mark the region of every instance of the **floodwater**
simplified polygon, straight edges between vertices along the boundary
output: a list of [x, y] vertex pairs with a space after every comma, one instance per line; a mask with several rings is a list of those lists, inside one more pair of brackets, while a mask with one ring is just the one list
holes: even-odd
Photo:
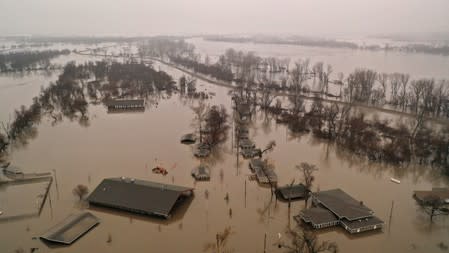
[[[287, 226], [295, 227], [296, 223], [288, 213], [287, 203], [272, 200], [269, 188], [261, 187], [249, 179], [248, 160], [237, 159], [230, 130], [228, 140], [205, 161], [211, 168], [211, 181], [195, 183], [189, 172], [201, 162], [193, 156], [192, 147], [180, 144], [179, 139], [184, 134], [193, 131], [194, 115], [189, 106], [194, 102], [175, 94], [170, 98], [159, 98], [157, 103], [148, 106], [144, 112], [108, 114], [103, 106], [89, 106], [90, 125], [86, 126], [66, 120], [54, 126], [47, 118], [38, 127], [38, 135], [24, 147], [13, 148], [9, 159], [13, 164], [31, 172], [54, 171], [56, 177], [51, 187], [49, 197], [40, 217], [9, 221], [0, 223], [0, 252], [12, 252], [20, 248], [27, 250], [36, 246], [42, 252], [202, 252], [206, 243], [215, 243], [215, 234], [230, 226], [233, 232], [227, 244], [227, 249], [232, 249], [236, 252], [263, 252], [265, 233], [267, 237], [267, 252], [287, 252], [277, 247], [279, 232], [283, 243], [291, 242], [285, 233]], [[315, 164], [318, 168], [313, 188], [322, 190], [340, 188], [372, 209], [376, 215], [385, 221], [385, 227], [381, 232], [350, 236], [340, 227], [319, 232], [319, 239], [337, 242], [341, 252], [441, 252], [437, 245], [440, 241], [449, 244], [449, 219], [437, 216], [433, 224], [417, 206], [412, 196], [413, 191], [447, 186], [449, 182], [434, 169], [411, 165], [397, 167], [368, 162], [308, 135], [293, 137], [285, 126], [279, 125], [259, 111], [253, 118], [250, 128], [250, 136], [261, 148], [271, 140], [276, 140], [276, 148], [265, 156], [275, 165], [280, 185], [301, 181], [301, 176], [295, 165], [305, 162]], [[104, 178], [123, 176], [194, 187], [195, 197], [180, 208], [170, 220], [160, 220], [107, 209], [91, 208], [86, 209], [101, 219], [100, 224], [69, 247], [49, 246], [32, 237], [37, 237], [70, 214], [86, 208], [71, 191], [78, 184], [85, 184], [91, 192]], [[197, 89], [217, 93], [208, 103], [225, 105], [232, 116], [229, 89], [198, 80]], [[176, 80], [183, 74], [179, 71], [157, 63], [156, 68], [166, 71]], [[13, 95], [17, 100], [26, 101], [34, 91], [18, 91]], [[303, 201], [292, 202], [291, 214], [295, 215], [305, 206]], [[152, 174], [151, 169], [158, 164], [168, 170], [168, 175]], [[398, 178], [402, 184], [391, 183], [390, 177]], [[1, 99], [0, 104], [2, 109], [9, 103]], [[7, 91], [1, 89], [0, 93], [3, 97]], [[224, 198], [229, 193], [229, 204]], [[232, 207], [232, 218], [228, 215]], [[394, 207], [390, 218], [392, 202]], [[28, 192], [20, 192], [24, 197]], [[209, 193], [206, 199], [206, 189]]]
[[342, 71], [346, 76], [357, 68], [369, 68], [381, 73], [383, 72], [390, 73], [398, 72], [411, 74], [412, 79], [422, 78], [449, 79], [449, 56], [435, 55], [416, 53], [392, 52], [330, 48], [312, 47], [308, 47], [293, 45], [265, 44], [223, 42], [209, 41], [196, 37], [186, 41], [194, 44], [199, 52], [203, 55], [208, 55], [213, 59], [215, 59], [229, 48], [245, 51], [252, 51], [263, 57], [290, 58], [291, 60], [290, 64], [292, 65], [296, 59], [304, 59], [309, 58], [312, 64], [320, 61], [333, 66], [333, 76]]

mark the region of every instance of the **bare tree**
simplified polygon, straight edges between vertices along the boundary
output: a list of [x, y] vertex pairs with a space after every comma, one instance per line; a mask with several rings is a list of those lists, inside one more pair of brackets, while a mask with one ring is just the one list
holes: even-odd
[[268, 86], [268, 82], [263, 82], [265, 83], [261, 83], [261, 88], [259, 89], [260, 95], [259, 99], [260, 103], [260, 107], [265, 110], [268, 109], [273, 101], [277, 96], [275, 92], [271, 90]]
[[391, 90], [390, 103], [396, 106], [399, 102], [398, 95], [399, 91], [400, 79], [400, 74], [398, 73], [393, 73], [392, 75], [391, 73], [389, 80], [390, 78]]
[[203, 99], [199, 99], [198, 102], [199, 103], [195, 106], [191, 106], [192, 111], [194, 112], [195, 118], [195, 123], [198, 127], [200, 136], [200, 143], [204, 142], [203, 141], [202, 135], [203, 131], [202, 130], [202, 126], [206, 118], [208, 107]]
[[402, 107], [402, 110], [405, 111], [407, 103], [407, 85], [410, 78], [411, 77], [407, 74], [400, 74], [399, 77], [399, 79], [401, 87], [401, 91], [399, 99], [399, 102]]
[[435, 195], [430, 195], [421, 201], [418, 201], [419, 204], [424, 211], [425, 212], [430, 216], [430, 221], [433, 221], [433, 217], [443, 215], [449, 215], [449, 210], [446, 206], [446, 203], [439, 197]]
[[386, 73], [380, 73], [377, 75], [377, 79], [380, 84], [381, 84], [382, 90], [382, 96], [385, 100], [386, 94], [387, 86], [389, 78], [389, 75]]
[[302, 60], [300, 59], [295, 62], [293, 70], [290, 72], [290, 76], [294, 90], [296, 96], [297, 95], [301, 92], [302, 88], [302, 84], [307, 80], [307, 77], [309, 69], [309, 63], [310, 63], [309, 59]]
[[287, 248], [289, 253], [313, 253], [326, 252], [337, 253], [339, 250], [338, 246], [335, 242], [325, 241], [320, 242], [317, 235], [311, 231], [307, 230], [300, 231], [298, 230], [289, 230], [288, 232], [292, 237], [292, 246], [280, 243], [279, 246], [281, 248]]
[[307, 203], [310, 195], [313, 183], [315, 179], [314, 174], [313, 176], [314, 171], [318, 170], [318, 168], [314, 165], [307, 163], [300, 163], [302, 164], [296, 166], [296, 168], [300, 170], [302, 173], [303, 178], [304, 182], [304, 185], [306, 189], [305, 202], [306, 207], [307, 207]]
[[263, 149], [260, 153], [260, 157], [262, 157], [262, 156], [265, 152], [272, 151], [276, 145], [276, 142], [274, 140], [270, 141], [266, 146], [265, 149]]
[[85, 196], [86, 195], [87, 195], [89, 191], [87, 186], [80, 184], [78, 185], [74, 188], [72, 192], [75, 196], [79, 197], [79, 200], [82, 200]]
[[418, 79], [420, 80], [415, 80], [411, 82], [411, 97], [412, 99], [411, 104], [414, 108], [415, 113], [418, 114], [418, 110], [421, 104], [423, 95], [428, 81], [427, 79]]
[[336, 134], [336, 130], [337, 118], [339, 114], [340, 110], [340, 107], [335, 103], [330, 104], [332, 105], [326, 106], [324, 108], [324, 118], [327, 124], [328, 134], [327, 132], [328, 138], [332, 139], [334, 138]]
[[446, 80], [441, 80], [436, 87], [433, 92], [433, 100], [432, 98], [433, 104], [432, 111], [434, 115], [438, 117], [443, 109], [444, 100], [445, 101], [449, 101], [448, 96], [449, 98], [449, 94], [448, 83], [446, 83]]
[[332, 65], [328, 64], [327, 66], [327, 70], [325, 74], [324, 75], [324, 82], [325, 92], [328, 93], [329, 91], [328, 92], [329, 84], [329, 80], [330, 76], [333, 71], [333, 69]]
[[235, 233], [231, 230], [231, 227], [226, 227], [223, 232], [220, 232], [216, 234], [216, 239], [215, 243], [206, 243], [204, 247], [204, 252], [221, 253], [227, 252], [231, 252], [231, 250], [230, 249], [226, 249], [226, 246], [230, 236]]
[[229, 127], [227, 120], [229, 116], [226, 109], [223, 105], [218, 106], [214, 105], [207, 111], [205, 121], [206, 122], [205, 127], [207, 130], [206, 142], [211, 146], [213, 146], [225, 140], [227, 136], [227, 131]]
[[324, 64], [323, 62], [318, 62], [313, 65], [312, 69], [314, 76], [314, 81], [317, 75], [321, 84], [323, 80]]

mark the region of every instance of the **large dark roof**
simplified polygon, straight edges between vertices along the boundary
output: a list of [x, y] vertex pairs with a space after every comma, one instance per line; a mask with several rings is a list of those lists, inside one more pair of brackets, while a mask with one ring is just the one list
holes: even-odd
[[295, 218], [298, 222], [298, 218], [302, 218], [305, 222], [315, 224], [315, 225], [329, 223], [338, 221], [338, 219], [333, 213], [326, 209], [318, 207], [314, 208], [311, 208], [301, 211], [299, 216]]
[[304, 185], [300, 183], [301, 184], [292, 185], [288, 185], [281, 187], [277, 188], [277, 191], [282, 198], [286, 200], [290, 199], [303, 198], [304, 198], [307, 191]]
[[56, 225], [50, 229], [43, 235], [39, 237], [48, 241], [66, 244], [71, 244], [98, 224], [99, 222], [98, 218], [88, 212], [84, 212], [76, 215], [71, 215], [61, 222]]
[[332, 189], [334, 190], [320, 191], [322, 192], [313, 193], [313, 198], [340, 218], [345, 218], [349, 220], [353, 220], [372, 216], [373, 211], [367, 207], [361, 202], [356, 200], [346, 193], [340, 189]]
[[184, 187], [153, 182], [148, 181], [123, 178], [109, 178], [102, 181], [88, 198], [89, 203], [109, 207], [116, 208], [142, 214], [164, 216], [162, 217], [168, 218], [172, 209], [180, 197], [193, 190], [192, 188]]

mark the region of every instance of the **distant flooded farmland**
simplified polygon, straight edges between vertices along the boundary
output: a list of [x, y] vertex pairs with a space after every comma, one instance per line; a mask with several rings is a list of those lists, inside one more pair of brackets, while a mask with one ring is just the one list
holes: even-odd
[[[108, 113], [105, 106], [89, 104], [87, 114], [90, 123], [83, 125], [65, 118], [59, 124], [52, 124], [52, 120], [44, 117], [37, 127], [37, 133], [26, 146], [12, 146], [8, 159], [13, 164], [31, 172], [54, 172], [54, 180], [42, 213], [39, 217], [0, 221], [0, 252], [14, 252], [18, 249], [40, 248], [37, 252], [205, 252], [205, 245], [216, 241], [215, 235], [230, 226], [232, 231], [225, 248], [237, 252], [264, 252], [264, 237], [267, 237], [266, 252], [286, 252], [286, 248], [278, 248], [279, 241], [289, 244], [291, 239], [285, 231], [298, 225], [293, 218], [304, 208], [304, 200], [294, 201], [289, 215], [287, 204], [272, 197], [269, 188], [260, 186], [249, 178], [248, 161], [239, 156], [235, 147], [232, 122], [227, 140], [202, 161], [211, 168], [211, 180], [207, 182], [195, 182], [189, 172], [201, 162], [193, 156], [193, 146], [180, 144], [181, 135], [195, 131], [194, 121], [195, 115], [191, 108], [195, 101], [175, 91], [171, 96], [162, 93], [150, 98], [143, 112]], [[340, 188], [369, 207], [386, 223], [381, 231], [349, 236], [343, 228], [330, 228], [318, 232], [319, 241], [336, 241], [341, 252], [440, 252], [439, 243], [449, 244], [449, 221], [447, 217], [437, 217], [433, 224], [412, 198], [413, 190], [426, 190], [435, 187], [447, 187], [449, 181], [438, 169], [416, 164], [389, 165], [369, 161], [325, 141], [314, 138], [311, 134], [295, 135], [284, 125], [276, 124], [276, 119], [257, 110], [249, 125], [249, 137], [259, 146], [264, 146], [272, 140], [277, 141], [273, 151], [264, 155], [275, 167], [280, 186], [303, 180], [296, 166], [303, 162], [314, 164], [320, 169], [314, 173], [313, 191]], [[71, 191], [77, 184], [84, 184], [92, 191], [105, 178], [122, 176], [185, 186], [194, 187], [194, 198], [179, 208], [171, 219], [165, 220], [89, 206], [87, 209], [99, 218], [101, 223], [71, 246], [63, 247], [45, 244], [37, 238], [68, 215], [87, 208]], [[229, 47], [256, 51], [260, 54], [294, 58], [305, 57], [331, 63], [337, 72], [349, 72], [358, 67], [369, 67], [379, 71], [406, 72], [416, 77], [449, 78], [449, 57], [428, 55], [354, 51], [338, 49], [305, 48], [296, 46], [262, 45], [210, 42], [195, 38], [191, 40], [201, 53], [216, 57]], [[58, 71], [48, 75], [38, 72], [22, 76], [0, 75], [0, 120], [5, 121], [15, 108], [31, 104], [33, 97], [39, 93], [41, 87], [57, 79]], [[197, 79], [196, 89], [213, 95], [205, 102], [211, 105], [223, 104], [232, 118], [233, 112], [230, 89]], [[185, 73], [170, 66], [155, 62], [153, 68], [167, 72], [176, 82]], [[74, 60], [81, 61], [101, 59], [71, 54], [66, 58], [55, 59], [61, 64]], [[156, 165], [168, 170], [167, 176], [151, 173]], [[29, 193], [25, 191], [17, 193], [18, 198], [26, 197]], [[390, 182], [391, 177], [400, 180], [400, 184]], [[11, 203], [0, 203], [0, 208]]]
[[313, 62], [322, 61], [327, 64], [331, 64], [334, 68], [335, 73], [341, 72], [347, 74], [357, 68], [370, 68], [380, 72], [394, 73], [392, 72], [408, 73], [415, 78], [426, 78], [449, 79], [449, 57], [440, 55], [432, 55], [419, 53], [392, 52], [346, 49], [313, 47], [308, 47], [293, 45], [265, 44], [245, 43], [219, 42], [205, 40], [199, 36], [186, 41], [194, 44], [199, 52], [210, 57], [217, 57], [229, 48], [233, 48], [245, 51], [253, 51], [264, 57], [269, 57], [290, 58], [292, 64], [297, 59], [304, 59], [308, 58]]

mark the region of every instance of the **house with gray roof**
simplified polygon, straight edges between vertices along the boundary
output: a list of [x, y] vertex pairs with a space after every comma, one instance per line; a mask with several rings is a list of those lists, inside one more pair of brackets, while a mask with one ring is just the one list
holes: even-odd
[[94, 205], [123, 210], [139, 214], [159, 216], [168, 219], [176, 206], [188, 198], [193, 197], [193, 188], [166, 184], [129, 178], [122, 177], [120, 178], [112, 178], [104, 179], [90, 195], [87, 199], [90, 205]]
[[311, 196], [314, 207], [302, 211], [295, 218], [298, 222], [302, 220], [304, 222], [310, 224], [313, 228], [318, 229], [339, 225], [352, 234], [379, 229], [383, 228], [384, 222], [374, 215], [374, 213], [370, 208], [366, 207], [362, 201], [358, 201], [340, 189], [334, 189], [313, 193]]
[[252, 159], [249, 164], [250, 169], [254, 174], [257, 180], [260, 184], [268, 184], [272, 185], [273, 184], [277, 184], [278, 179], [277, 175], [272, 168], [269, 167], [266, 163], [266, 162], [260, 159]]
[[133, 110], [144, 110], [145, 108], [145, 103], [143, 99], [113, 99], [111, 100], [110, 100], [105, 103], [108, 109], [108, 111], [114, 111]]
[[277, 195], [282, 199], [285, 200], [294, 200], [301, 199], [305, 198], [306, 194], [308, 194], [308, 192], [305, 186], [301, 183], [298, 184], [286, 185], [282, 187], [278, 187], [276, 190]]

